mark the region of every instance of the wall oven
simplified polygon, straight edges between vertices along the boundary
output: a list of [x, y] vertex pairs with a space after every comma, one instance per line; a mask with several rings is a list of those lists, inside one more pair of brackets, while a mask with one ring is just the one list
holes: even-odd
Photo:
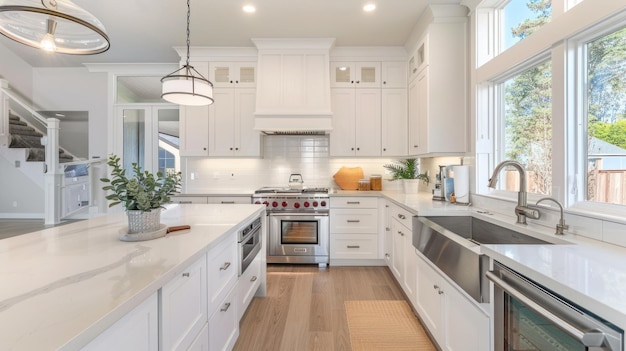
[[261, 225], [262, 221], [260, 216], [238, 231], [238, 242], [239, 274], [241, 276], [254, 259], [261, 248], [262, 244], [261, 245], [262, 240], [261, 235], [262, 234]]
[[494, 283], [494, 350], [519, 351], [539, 350], [544, 351], [574, 351], [581, 350], [598, 351], [602, 350], [611, 351], [623, 350], [623, 331], [610, 323], [507, 267], [494, 261], [494, 270], [486, 273], [489, 280]]

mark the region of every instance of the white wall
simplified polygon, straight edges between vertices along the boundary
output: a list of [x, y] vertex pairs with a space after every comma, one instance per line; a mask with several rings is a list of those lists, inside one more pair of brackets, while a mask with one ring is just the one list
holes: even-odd
[[10, 89], [16, 91], [28, 99], [32, 99], [33, 85], [33, 74], [32, 67], [27, 63], [16, 55], [5, 46], [0, 43], [0, 77], [8, 80]]
[[[89, 117], [89, 159], [96, 155], [106, 159], [107, 153], [107, 132], [109, 107], [108, 102], [108, 80], [106, 73], [93, 73], [84, 68], [73, 67], [69, 68], [40, 68], [33, 68], [33, 100], [36, 106], [45, 110], [88, 111]], [[63, 128], [63, 121], [60, 126]]]
[[44, 193], [42, 187], [34, 183], [12, 164], [3, 157], [0, 157], [0, 189], [2, 189], [0, 196], [0, 216], [6, 216], [12, 218], [42, 218], [44, 210]]
[[85, 160], [89, 158], [89, 121], [64, 121], [60, 118], [61, 120], [59, 134], [60, 146], [75, 156]]

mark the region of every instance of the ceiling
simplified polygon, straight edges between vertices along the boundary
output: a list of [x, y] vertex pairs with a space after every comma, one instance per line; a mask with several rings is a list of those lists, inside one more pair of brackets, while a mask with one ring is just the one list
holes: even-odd
[[[250, 38], [273, 37], [336, 37], [335, 46], [402, 46], [408, 38], [420, 15], [428, 4], [459, 4], [460, 0], [294, 0], [191, 0], [191, 46], [236, 47], [254, 46]], [[103, 54], [86, 56], [51, 54], [19, 44], [0, 35], [0, 43], [8, 48], [34, 67], [80, 66], [84, 63], [176, 63], [179, 58], [173, 47], [184, 46], [186, 41], [186, 0], [110, 0], [106, 1], [86, 0], [73, 1], [96, 16], [105, 26], [111, 42], [111, 48]], [[377, 8], [373, 13], [366, 13], [361, 9], [365, 3], [375, 3]], [[254, 4], [257, 9], [255, 13], [249, 14], [242, 11], [243, 4]]]

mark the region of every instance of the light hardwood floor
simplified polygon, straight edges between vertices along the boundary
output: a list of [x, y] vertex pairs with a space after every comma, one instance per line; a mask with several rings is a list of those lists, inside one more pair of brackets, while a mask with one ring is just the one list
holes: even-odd
[[316, 266], [302, 265], [268, 265], [267, 274], [267, 297], [254, 299], [242, 320], [240, 326], [240, 335], [234, 349], [236, 351], [279, 351], [305, 351], [318, 350], [328, 351], [351, 350], [349, 332], [344, 304], [347, 300], [406, 300], [405, 296], [387, 267], [330, 267], [322, 270]]

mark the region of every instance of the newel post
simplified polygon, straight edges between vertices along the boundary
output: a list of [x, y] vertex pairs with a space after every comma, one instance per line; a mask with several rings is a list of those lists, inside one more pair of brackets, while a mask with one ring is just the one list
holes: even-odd
[[45, 224], [57, 224], [60, 222], [62, 202], [61, 201], [62, 181], [63, 173], [60, 169], [59, 164], [59, 119], [53, 118], [47, 118], [47, 136], [42, 138], [42, 142], [45, 146], [45, 166], [46, 164], [44, 189], [45, 195]]

